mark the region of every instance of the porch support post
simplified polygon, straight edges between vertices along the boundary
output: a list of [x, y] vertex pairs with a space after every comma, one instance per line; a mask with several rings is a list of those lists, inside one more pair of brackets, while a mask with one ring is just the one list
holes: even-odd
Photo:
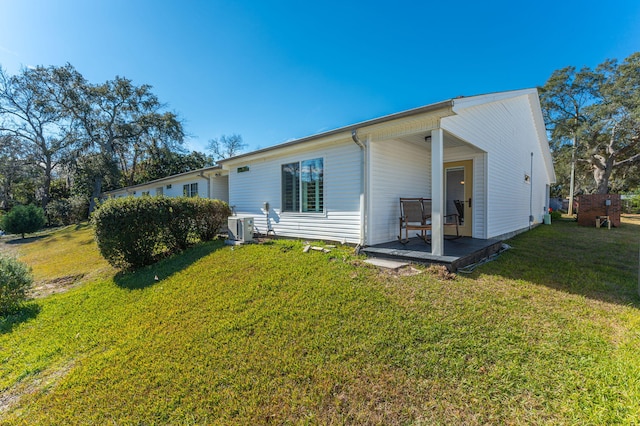
[[444, 176], [443, 167], [444, 160], [443, 145], [443, 131], [440, 127], [431, 131], [431, 167], [432, 173], [431, 180], [432, 216], [431, 247], [433, 255], [442, 256], [444, 253], [444, 229], [443, 225], [444, 205]]

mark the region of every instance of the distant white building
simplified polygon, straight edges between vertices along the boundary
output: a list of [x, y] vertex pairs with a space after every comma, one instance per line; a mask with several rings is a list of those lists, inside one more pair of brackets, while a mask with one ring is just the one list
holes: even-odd
[[113, 198], [129, 196], [138, 197], [148, 195], [162, 195], [170, 197], [187, 196], [197, 196], [205, 198], [219, 199], [228, 202], [228, 173], [218, 165], [216, 165], [155, 180], [140, 184], [105, 192], [103, 196]]

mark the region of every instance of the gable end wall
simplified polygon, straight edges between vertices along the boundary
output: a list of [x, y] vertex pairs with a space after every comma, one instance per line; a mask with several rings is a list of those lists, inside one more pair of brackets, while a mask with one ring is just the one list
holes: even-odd
[[[533, 193], [532, 212], [535, 223], [540, 223], [547, 204], [546, 187], [549, 184], [533, 118], [533, 113], [526, 96], [514, 98], [463, 109], [455, 116], [442, 119], [442, 127], [487, 152], [486, 159], [487, 169], [486, 174], [487, 226], [486, 239], [529, 227], [530, 197]], [[525, 175], [531, 175], [530, 183], [525, 182]], [[531, 169], [531, 152], [533, 152], [533, 173]]]

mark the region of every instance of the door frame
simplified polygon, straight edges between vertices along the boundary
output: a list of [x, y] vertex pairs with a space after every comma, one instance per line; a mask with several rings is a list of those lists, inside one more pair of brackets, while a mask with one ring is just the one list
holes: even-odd
[[474, 204], [473, 197], [473, 159], [467, 160], [447, 162], [443, 164], [445, 191], [444, 190], [445, 206], [448, 200], [446, 196], [447, 192], [446, 188], [447, 184], [447, 172], [449, 169], [460, 168], [464, 169], [464, 223], [458, 226], [460, 235], [465, 236], [472, 237], [473, 219], [473, 208]]

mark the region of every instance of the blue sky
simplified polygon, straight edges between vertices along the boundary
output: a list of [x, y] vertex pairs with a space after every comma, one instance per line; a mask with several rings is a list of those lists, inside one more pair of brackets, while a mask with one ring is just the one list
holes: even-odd
[[13, 75], [25, 66], [73, 64], [90, 82], [101, 83], [118, 75], [132, 79], [135, 84], [151, 84], [156, 95], [183, 119], [189, 135], [186, 148], [204, 151], [207, 140], [225, 134], [239, 133], [252, 150], [365, 120], [455, 97], [541, 86], [554, 70], [570, 65], [594, 67], [607, 58], [623, 59], [640, 48], [640, 1], [634, 0], [482, 1], [433, 2], [429, 1], [298, 1], [32, 0], [0, 0], [0, 66]]

